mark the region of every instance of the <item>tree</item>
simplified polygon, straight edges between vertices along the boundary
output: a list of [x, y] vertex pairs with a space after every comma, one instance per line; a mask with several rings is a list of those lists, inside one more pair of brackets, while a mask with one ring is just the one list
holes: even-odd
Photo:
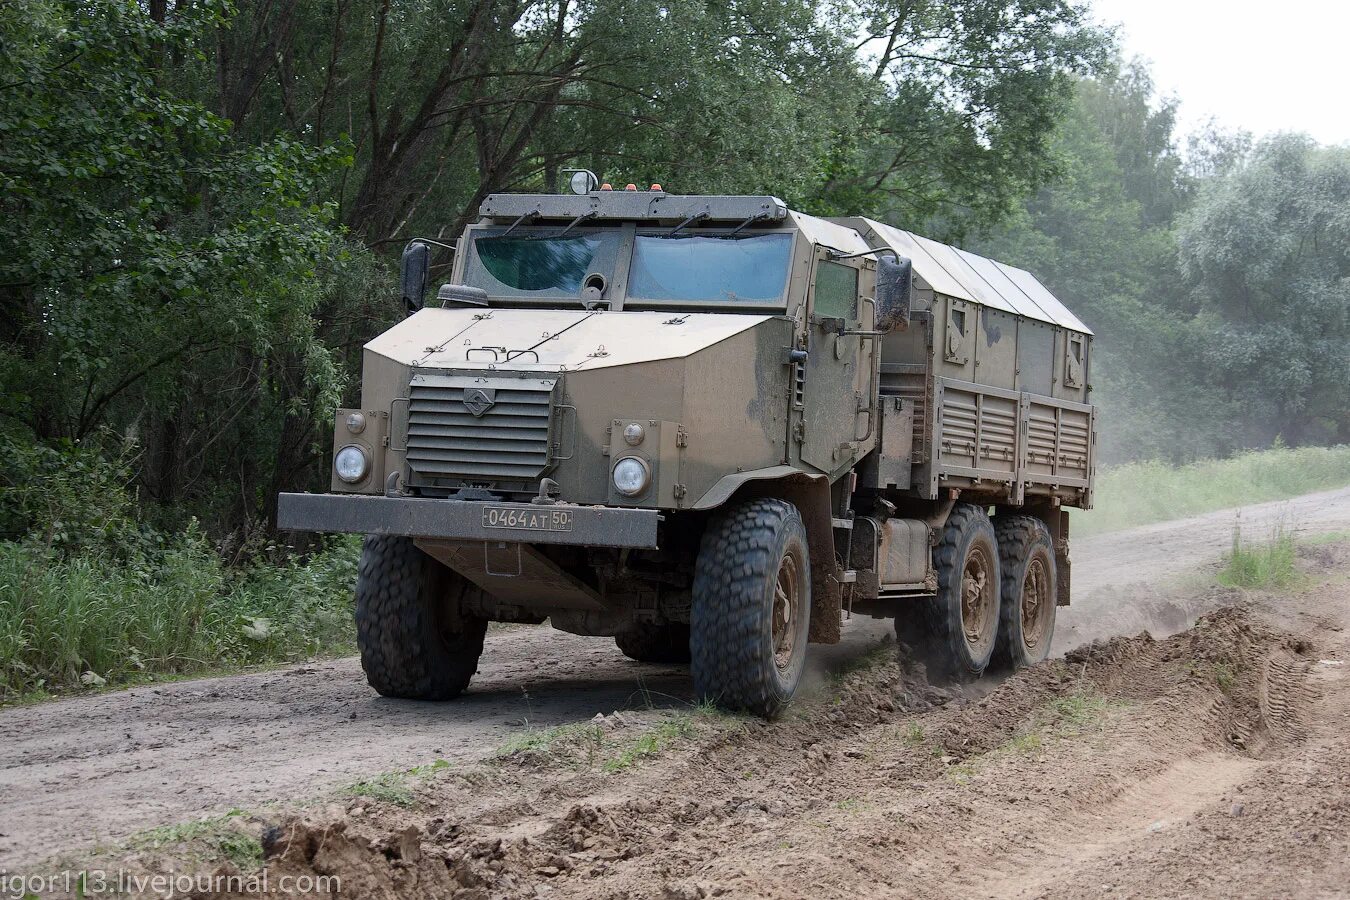
[[1200, 364], [1200, 373], [1216, 407], [1231, 417], [1230, 447], [1262, 446], [1281, 436], [1292, 444], [1350, 441], [1350, 230], [1350, 148], [1320, 147], [1304, 135], [1282, 135], [1263, 141], [1231, 175], [1208, 182], [1177, 230], [1181, 268], [1188, 287], [1187, 304], [1194, 317], [1188, 332], [1188, 350]]
[[1093, 400], [1103, 408], [1100, 420], [1101, 459], [1109, 461], [1140, 457], [1185, 456], [1205, 450], [1212, 435], [1205, 429], [1178, 430], [1173, 414], [1177, 398], [1188, 398], [1187, 372], [1173, 357], [1177, 332], [1188, 318], [1165, 302], [1178, 280], [1171, 218], [1191, 191], [1174, 146], [1172, 105], [1157, 102], [1147, 72], [1136, 63], [1077, 84], [1073, 107], [1052, 135], [1052, 151], [1060, 176], [1028, 199], [1011, 221], [977, 243], [979, 251], [1029, 269], [1096, 331], [1092, 369]]
[[1075, 78], [1091, 74], [1110, 60], [1111, 37], [1088, 24], [1088, 5], [1060, 0], [960, 0], [951, 3], [922, 0], [859, 0], [852, 7], [853, 32], [864, 34], [857, 49], [875, 55], [867, 59], [874, 88], [858, 107], [859, 129], [855, 144], [844, 146], [833, 159], [820, 199], [822, 206], [842, 215], [864, 210], [883, 219], [954, 239], [1005, 220], [1024, 196], [1049, 182], [1057, 170], [1049, 148], [1055, 125], [1072, 101]]
[[[276, 401], [292, 368], [330, 404], [340, 380], [335, 356], [318, 340], [313, 315], [325, 300], [325, 274], [341, 264], [344, 243], [330, 225], [334, 211], [315, 192], [340, 160], [340, 150], [312, 148], [284, 137], [260, 143], [234, 143], [228, 122], [168, 89], [165, 68], [173, 59], [193, 59], [202, 34], [224, 23], [225, 7], [199, 2], [166, 19], [119, 0], [44, 0], [0, 11], [0, 237], [0, 406], [7, 434], [24, 429], [40, 442], [90, 442], [102, 429], [138, 433], [147, 451], [141, 462], [142, 483], [165, 504], [177, 504], [189, 494], [189, 479], [206, 478], [193, 494], [211, 493], [223, 461], [216, 453], [236, 444], [250, 418]], [[251, 448], [252, 467], [226, 464], [226, 470], [248, 479], [231, 493], [271, 488], [271, 479], [243, 473], [272, 468], [263, 441]]]

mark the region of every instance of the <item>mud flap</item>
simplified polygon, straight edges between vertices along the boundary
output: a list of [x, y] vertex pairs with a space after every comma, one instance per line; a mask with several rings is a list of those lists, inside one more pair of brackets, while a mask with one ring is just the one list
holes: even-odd
[[824, 570], [827, 566], [818, 564], [813, 559], [812, 576], [812, 595], [811, 614], [808, 633], [808, 643], [837, 644], [841, 638], [841, 624], [843, 587], [833, 574]]
[[1056, 606], [1069, 606], [1071, 593], [1071, 563], [1069, 549], [1069, 525], [1070, 513], [1066, 510], [1061, 509], [1050, 513], [1050, 523], [1054, 548], [1057, 582]]

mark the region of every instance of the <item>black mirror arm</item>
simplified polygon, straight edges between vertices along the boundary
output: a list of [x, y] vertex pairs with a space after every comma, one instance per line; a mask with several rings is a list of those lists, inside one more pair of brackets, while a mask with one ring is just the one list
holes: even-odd
[[888, 254], [894, 258], [898, 264], [899, 257], [895, 250], [889, 247], [883, 246], [852, 253], [844, 253], [835, 249], [830, 248], [828, 252], [830, 259], [835, 260], [849, 259], [872, 255], [879, 255]]

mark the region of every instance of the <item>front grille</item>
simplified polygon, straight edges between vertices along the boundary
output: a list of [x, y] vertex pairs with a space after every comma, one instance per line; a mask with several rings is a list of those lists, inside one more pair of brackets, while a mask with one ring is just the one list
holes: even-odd
[[[552, 392], [557, 379], [431, 375], [418, 373], [411, 379], [408, 408], [407, 463], [415, 475], [427, 480], [505, 480], [530, 481], [538, 479], [549, 465]], [[474, 407], [482, 412], [474, 416]]]

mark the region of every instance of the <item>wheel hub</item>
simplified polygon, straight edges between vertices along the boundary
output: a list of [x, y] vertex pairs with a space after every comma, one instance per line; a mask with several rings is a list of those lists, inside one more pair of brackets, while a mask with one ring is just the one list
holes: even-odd
[[797, 622], [800, 615], [800, 580], [796, 557], [789, 553], [782, 560], [775, 583], [772, 617], [772, 635], [775, 665], [780, 670], [786, 670], [792, 665], [796, 643]]
[[1049, 577], [1041, 558], [1033, 557], [1028, 564], [1022, 587], [1020, 612], [1023, 641], [1028, 649], [1034, 649], [1042, 638], [1048, 609], [1053, 600], [1049, 595]]
[[974, 646], [982, 643], [985, 639], [994, 586], [990, 574], [990, 566], [983, 549], [976, 547], [969, 554], [962, 574], [961, 591], [961, 604], [962, 624], [966, 641]]

